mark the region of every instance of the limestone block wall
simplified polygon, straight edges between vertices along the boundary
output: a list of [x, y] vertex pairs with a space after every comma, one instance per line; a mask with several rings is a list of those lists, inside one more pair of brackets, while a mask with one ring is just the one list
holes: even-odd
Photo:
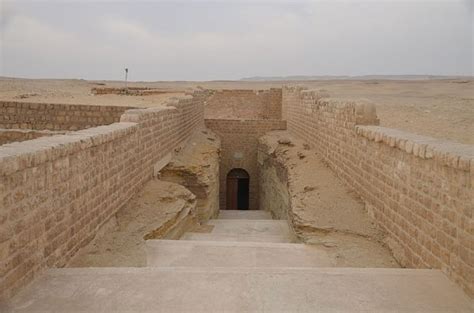
[[334, 100], [323, 98], [316, 92], [307, 91], [300, 88], [283, 88], [283, 109], [290, 133], [304, 140], [317, 150], [327, 163], [343, 181], [353, 188], [364, 200], [369, 213], [387, 232], [391, 239], [390, 245], [396, 257], [404, 266], [418, 268], [440, 268], [470, 294], [474, 294], [474, 236], [473, 231], [474, 191], [474, 147], [420, 136], [396, 130], [379, 127], [374, 106], [369, 104]]
[[281, 130], [286, 129], [286, 122], [281, 120], [237, 120], [215, 119], [205, 119], [206, 127], [215, 132], [221, 138], [221, 159], [219, 173], [220, 171], [220, 209], [226, 209], [226, 179], [228, 172], [234, 168], [241, 168], [247, 171], [250, 177], [249, 184], [249, 203], [250, 209], [258, 209], [259, 197], [258, 171], [257, 156], [258, 138], [262, 136], [267, 132], [274, 130]]
[[273, 88], [268, 90], [262, 90], [258, 91], [252, 90], [226, 90], [216, 91], [208, 100], [205, 107], [205, 115], [207, 119], [243, 119], [247, 120], [266, 119], [281, 119], [282, 114], [281, 109], [282, 89]]
[[124, 205], [152, 176], [158, 164], [186, 141], [194, 130], [203, 127], [203, 102], [207, 96], [203, 93], [196, 93], [181, 100], [176, 100], [172, 106], [152, 109], [130, 110], [123, 114], [119, 123], [82, 130], [58, 136], [44, 137], [24, 142], [7, 144], [0, 147], [0, 297], [8, 298], [48, 267], [63, 267], [79, 249], [91, 241], [101, 226]]
[[11, 129], [59, 130], [77, 130], [104, 125], [111, 124], [115, 122], [119, 122], [121, 115], [128, 109], [132, 107], [108, 106], [81, 105], [59, 104], [35, 103], [7, 101], [0, 101], [0, 128]]
[[20, 129], [0, 129], [0, 145], [13, 142], [19, 142], [33, 139], [45, 136], [51, 136], [66, 133], [63, 131], [55, 131], [41, 130], [41, 131], [25, 129], [26, 130]]

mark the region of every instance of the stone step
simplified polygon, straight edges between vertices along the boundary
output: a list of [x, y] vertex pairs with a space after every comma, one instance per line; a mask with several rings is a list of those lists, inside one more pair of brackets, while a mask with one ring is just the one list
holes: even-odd
[[272, 220], [272, 217], [270, 212], [261, 210], [221, 210], [220, 209], [218, 218], [221, 219], [237, 219], [258, 220]]
[[473, 303], [454, 283], [450, 281], [438, 270], [335, 268], [293, 269], [242, 269], [144, 268], [91, 268], [75, 269], [49, 269], [45, 274], [25, 289], [8, 303], [0, 304], [0, 311], [9, 313], [56, 312], [68, 313], [77, 312], [165, 312], [169, 313], [196, 312], [378, 312], [415, 312], [420, 313], [445, 312], [472, 313]]
[[251, 242], [200, 241], [176, 240], [146, 240], [147, 266], [156, 267], [259, 267], [263, 268], [278, 267], [330, 267], [333, 265], [330, 258], [325, 251], [317, 247], [303, 244], [281, 243]]
[[289, 243], [296, 242], [296, 240], [287, 236], [275, 235], [239, 235], [221, 234], [205, 233], [201, 233], [187, 232], [180, 238], [183, 240], [208, 241], [223, 241], [246, 242], [264, 242], [285, 243]]
[[286, 220], [252, 220], [232, 219], [227, 220], [209, 220], [207, 224], [214, 225], [214, 227], [211, 233], [216, 234], [248, 235], [275, 235], [292, 237], [293, 235], [290, 229]]

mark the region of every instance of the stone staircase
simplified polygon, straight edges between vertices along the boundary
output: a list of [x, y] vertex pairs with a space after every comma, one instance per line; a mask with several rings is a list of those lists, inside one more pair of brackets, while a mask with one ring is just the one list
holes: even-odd
[[0, 307], [0, 312], [223, 312], [473, 312], [473, 302], [438, 270], [335, 268], [323, 248], [297, 243], [286, 221], [273, 220], [267, 211], [221, 211], [219, 219], [209, 221], [208, 232], [188, 232], [179, 240], [147, 240], [147, 268], [69, 268], [48, 270], [45, 275], [23, 291], [4, 307]]

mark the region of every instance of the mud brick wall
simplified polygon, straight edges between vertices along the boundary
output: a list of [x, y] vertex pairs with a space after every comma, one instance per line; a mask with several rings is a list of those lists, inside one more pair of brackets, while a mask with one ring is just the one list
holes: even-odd
[[59, 130], [78, 130], [103, 125], [107, 125], [119, 121], [121, 116], [127, 109], [131, 109], [131, 107], [87, 105], [53, 104], [20, 102], [0, 101], [0, 128], [11, 129]]
[[64, 267], [74, 254], [92, 240], [101, 226], [113, 215], [152, 177], [155, 165], [185, 142], [193, 131], [204, 126], [203, 113], [203, 103], [206, 97], [205, 93], [198, 93], [173, 102], [170, 107], [127, 111], [123, 114], [120, 122], [51, 137], [44, 137], [19, 143], [6, 144], [0, 147], [0, 297], [8, 298], [48, 267]]
[[271, 88], [273, 89], [256, 91], [254, 90], [226, 90], [216, 91], [207, 101], [205, 109], [205, 115], [206, 119], [242, 119], [246, 120], [267, 119], [281, 119], [281, 109], [282, 89]]
[[40, 131], [33, 130], [11, 129], [0, 129], [0, 145], [13, 142], [19, 142], [33, 139], [45, 136], [51, 136], [66, 133], [63, 131], [50, 131], [46, 130]]
[[375, 112], [375, 106], [368, 103], [332, 100], [327, 98], [323, 98], [316, 92], [307, 91], [300, 88], [283, 88], [283, 109], [290, 133], [303, 139], [316, 149], [341, 179], [355, 190], [364, 199], [368, 211], [390, 236], [389, 244], [397, 259], [405, 266], [415, 268], [440, 268], [472, 296], [474, 292], [474, 235], [473, 231], [474, 191], [474, 146], [459, 144], [416, 135], [396, 130], [379, 127]]
[[234, 120], [212, 119], [205, 119], [205, 125], [219, 136], [221, 140], [221, 159], [219, 173], [220, 171], [220, 209], [226, 209], [226, 179], [228, 172], [234, 168], [241, 168], [247, 171], [250, 177], [249, 184], [249, 209], [258, 209], [259, 198], [258, 169], [257, 158], [258, 138], [262, 136], [267, 132], [274, 130], [282, 130], [286, 129], [286, 122], [281, 120]]

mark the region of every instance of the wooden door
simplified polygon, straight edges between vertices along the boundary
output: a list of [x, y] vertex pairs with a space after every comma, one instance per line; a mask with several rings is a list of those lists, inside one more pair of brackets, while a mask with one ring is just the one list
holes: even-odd
[[236, 177], [227, 177], [227, 181], [226, 188], [227, 188], [226, 207], [227, 210], [235, 210], [237, 209], [238, 197], [238, 178]]

